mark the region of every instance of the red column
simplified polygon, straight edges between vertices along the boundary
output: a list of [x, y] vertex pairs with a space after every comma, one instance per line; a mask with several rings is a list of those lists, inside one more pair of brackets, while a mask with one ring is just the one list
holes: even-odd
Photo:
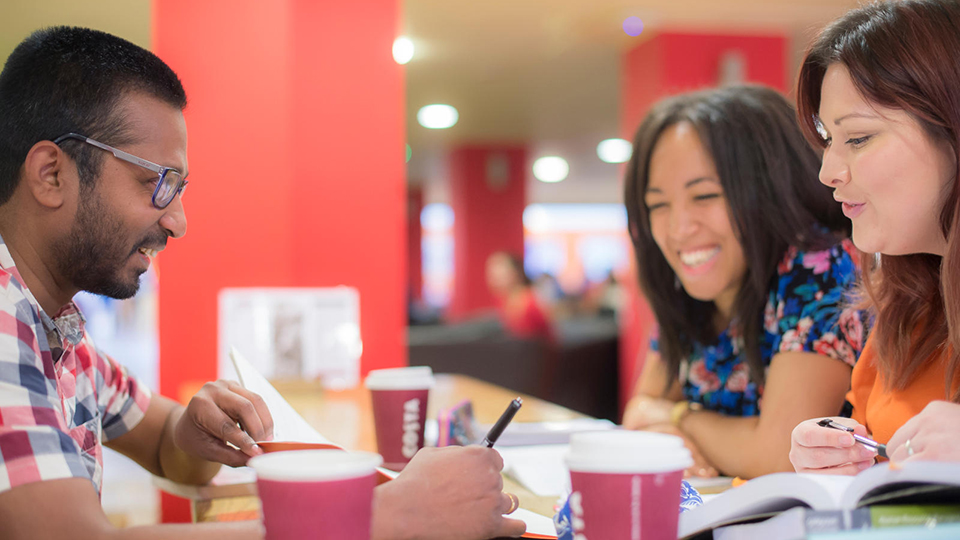
[[453, 319], [462, 318], [477, 311], [494, 306], [494, 298], [487, 288], [485, 277], [485, 263], [488, 256], [497, 251], [507, 251], [522, 257], [524, 248], [522, 215], [526, 204], [525, 184], [526, 174], [526, 150], [523, 146], [461, 146], [453, 150], [450, 156], [450, 200], [454, 215], [454, 280], [452, 297], [447, 315]]
[[407, 248], [408, 282], [409, 300], [416, 301], [422, 298], [423, 279], [422, 272], [422, 228], [420, 219], [424, 204], [424, 194], [421, 186], [410, 186], [407, 196]]
[[[189, 224], [187, 236], [170, 242], [160, 261], [160, 392], [179, 399], [192, 387], [217, 376], [217, 293], [224, 287], [263, 286], [355, 286], [361, 293], [362, 370], [406, 364], [403, 306], [405, 290], [403, 71], [391, 59], [391, 44], [397, 32], [399, 15], [397, 0], [357, 0], [352, 2], [187, 0], [155, 0], [153, 11], [154, 51], [181, 76], [190, 102], [185, 112], [189, 135], [190, 188], [184, 201]], [[190, 520], [188, 513], [164, 500], [164, 520]]]
[[[721, 81], [722, 63], [732, 57], [743, 67], [743, 82], [763, 84], [786, 92], [789, 84], [787, 70], [788, 39], [782, 35], [754, 35], [704, 34], [664, 31], [625, 53], [622, 60], [621, 119], [621, 131], [624, 137], [631, 141], [644, 115], [657, 100], [673, 94], [717, 86]], [[630, 302], [621, 321], [620, 363], [621, 407], [632, 392], [636, 379], [640, 372], [648, 341], [648, 337], [655, 320], [634, 279], [624, 284]]]

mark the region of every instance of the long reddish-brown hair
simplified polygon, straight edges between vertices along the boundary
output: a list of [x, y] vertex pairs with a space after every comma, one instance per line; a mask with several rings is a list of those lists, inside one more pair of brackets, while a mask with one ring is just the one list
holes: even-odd
[[[846, 66], [857, 90], [871, 103], [907, 112], [919, 123], [932, 141], [948, 144], [955, 158], [960, 156], [960, 62], [960, 3], [955, 0], [907, 0], [896, 2], [880, 2], [854, 10], [825, 28], [808, 52], [801, 68], [798, 84], [798, 117], [807, 138], [822, 147], [824, 143], [817, 131], [822, 82], [827, 68], [834, 63]], [[916, 254], [898, 256], [863, 254], [864, 298], [877, 314], [873, 334], [879, 370], [888, 389], [903, 389], [911, 382], [921, 367], [946, 355], [947, 369], [946, 394], [960, 403], [960, 389], [950, 390], [960, 371], [960, 224], [958, 180], [954, 183], [939, 216], [941, 231], [948, 245], [944, 256]]]

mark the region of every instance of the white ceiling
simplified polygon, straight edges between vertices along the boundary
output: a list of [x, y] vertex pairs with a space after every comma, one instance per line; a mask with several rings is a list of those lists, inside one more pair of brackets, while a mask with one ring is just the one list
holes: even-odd
[[[407, 168], [410, 183], [425, 185], [428, 203], [446, 199], [444, 158], [447, 148], [460, 144], [492, 142], [528, 144], [531, 159], [548, 154], [560, 154], [570, 162], [570, 177], [562, 183], [549, 185], [532, 180], [528, 182], [529, 202], [620, 202], [619, 181], [623, 166], [604, 164], [596, 157], [595, 146], [605, 138], [621, 136], [619, 117], [620, 57], [656, 32], [669, 29], [714, 32], [750, 31], [781, 32], [793, 38], [789, 77], [793, 77], [804, 47], [822, 25], [858, 4], [854, 0], [474, 0], [405, 0], [403, 32], [415, 42], [416, 56], [406, 67], [407, 97], [407, 135], [414, 154]], [[423, 129], [414, 118], [419, 107], [432, 103], [448, 103], [460, 110], [460, 121], [452, 129], [437, 131]], [[632, 38], [622, 30], [622, 21], [631, 15], [642, 18], [645, 32]]]

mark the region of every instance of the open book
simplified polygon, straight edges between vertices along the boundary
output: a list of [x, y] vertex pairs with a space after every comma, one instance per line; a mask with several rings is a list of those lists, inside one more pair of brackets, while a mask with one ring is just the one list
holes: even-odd
[[874, 466], [855, 476], [840, 476], [788, 473], [776, 473], [754, 479], [741, 486], [727, 491], [706, 503], [701, 507], [681, 514], [679, 532], [682, 539], [719, 526], [771, 515], [796, 507], [807, 507], [816, 510], [849, 509], [878, 504], [922, 504], [955, 502], [960, 495], [960, 463], [926, 462], [908, 462], [891, 467], [889, 463]]
[[[274, 419], [274, 440], [329, 444], [331, 448], [341, 448], [324, 437], [305, 421], [280, 394], [236, 349], [232, 347], [230, 356], [236, 370], [241, 385], [262, 397]], [[522, 538], [544, 539], [552, 540], [557, 538], [556, 530], [551, 518], [519, 508], [508, 517], [524, 521], [527, 526], [527, 531]], [[395, 478], [398, 473], [384, 469], [378, 468], [381, 477]]]

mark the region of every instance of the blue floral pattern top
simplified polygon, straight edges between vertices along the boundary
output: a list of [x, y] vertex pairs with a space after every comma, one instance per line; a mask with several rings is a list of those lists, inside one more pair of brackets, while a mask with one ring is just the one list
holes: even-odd
[[[770, 292], [764, 315], [764, 331], [760, 338], [760, 352], [763, 363], [768, 368], [774, 355], [781, 352], [796, 351], [812, 352], [831, 357], [853, 366], [862, 349], [866, 336], [866, 314], [850, 307], [844, 294], [856, 281], [855, 249], [848, 239], [826, 250], [803, 252], [792, 246], [779, 265], [776, 285]], [[682, 364], [680, 378], [686, 400], [701, 403], [705, 409], [733, 416], [752, 416], [760, 413], [763, 389], [750, 380], [748, 363], [742, 354], [743, 339], [738, 332], [728, 327], [713, 345], [694, 344], [693, 353]], [[656, 332], [649, 342], [652, 351], [660, 350]]]

